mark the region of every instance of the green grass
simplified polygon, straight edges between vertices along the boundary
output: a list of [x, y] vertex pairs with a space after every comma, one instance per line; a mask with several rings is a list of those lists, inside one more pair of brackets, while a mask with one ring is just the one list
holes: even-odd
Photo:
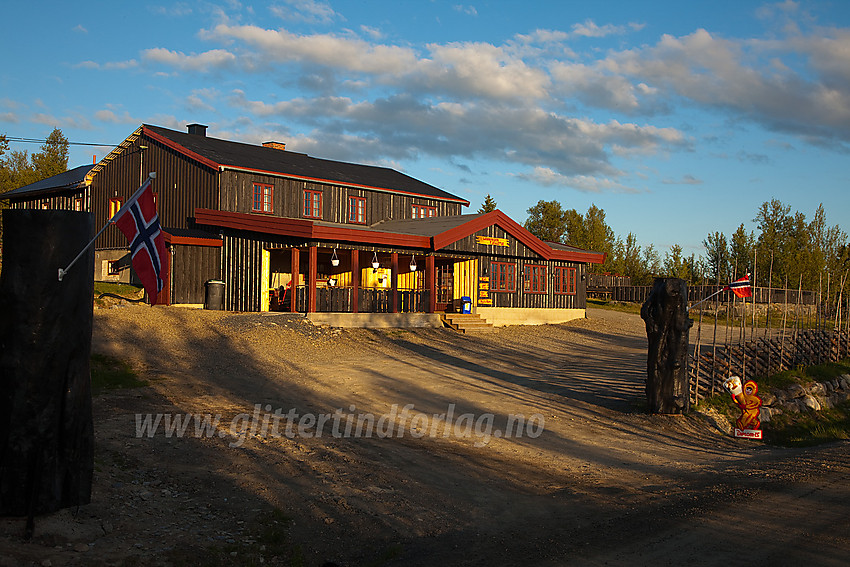
[[[772, 418], [770, 422], [762, 423], [765, 443], [782, 446], [808, 446], [840, 440], [850, 439], [850, 402], [846, 402], [833, 408], [814, 412], [806, 411], [798, 413], [785, 412]], [[799, 384], [805, 387], [815, 382], [830, 380], [844, 374], [850, 374], [850, 359], [844, 359], [838, 362], [832, 362], [785, 371], [766, 377], [758, 377], [754, 379], [758, 385], [760, 393], [774, 389], [786, 389], [793, 384]], [[723, 391], [710, 398], [702, 399], [696, 408], [700, 410], [711, 408], [728, 418], [732, 425], [741, 413], [727, 392]]]
[[90, 360], [92, 392], [96, 395], [109, 390], [120, 389], [135, 388], [147, 385], [143, 380], [139, 379], [128, 363], [105, 355], [93, 354]]
[[613, 301], [596, 298], [587, 298], [587, 307], [592, 308], [597, 308], [623, 312], [639, 314], [641, 309], [641, 304], [639, 303], [623, 302]]
[[94, 282], [94, 296], [96, 297], [103, 293], [112, 293], [127, 298], [136, 299], [140, 297], [143, 289], [141, 286], [120, 283], [98, 282]]

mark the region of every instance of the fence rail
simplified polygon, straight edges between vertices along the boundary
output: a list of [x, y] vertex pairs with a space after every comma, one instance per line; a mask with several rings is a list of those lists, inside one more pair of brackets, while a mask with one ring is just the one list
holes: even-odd
[[740, 344], [712, 345], [705, 346], [697, 344], [691, 357], [689, 373], [690, 396], [692, 404], [722, 391], [722, 383], [731, 376], [736, 375], [744, 379], [769, 375], [803, 365], [811, 365], [837, 361], [850, 355], [850, 331], [815, 329], [788, 333], [785, 337], [761, 338]]
[[[815, 305], [818, 294], [809, 290], [781, 289], [762, 287], [753, 287], [753, 298], [748, 298], [747, 302], [797, 305], [799, 296], [799, 305]], [[626, 285], [594, 286], [588, 285], [587, 290], [588, 297], [600, 297], [615, 301], [644, 303], [653, 286], [634, 286]], [[695, 303], [708, 297], [719, 290], [721, 286], [711, 285], [688, 286], [688, 303]], [[721, 301], [729, 301], [730, 292], [718, 296]]]

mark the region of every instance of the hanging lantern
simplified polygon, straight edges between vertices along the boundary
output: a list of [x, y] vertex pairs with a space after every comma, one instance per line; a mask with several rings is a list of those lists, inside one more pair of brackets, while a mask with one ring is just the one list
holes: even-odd
[[338, 256], [337, 258], [336, 247], [333, 251], [333, 254], [331, 260], [331, 264], [334, 268], [338, 266], [340, 262]]
[[411, 272], [415, 272], [417, 269], [417, 263], [416, 265], [415, 257], [412, 257], [411, 260], [409, 267]]
[[377, 257], [377, 253], [375, 251], [374, 253], [372, 262], [372, 266], [374, 270], [377, 270], [380, 266], [380, 264]]

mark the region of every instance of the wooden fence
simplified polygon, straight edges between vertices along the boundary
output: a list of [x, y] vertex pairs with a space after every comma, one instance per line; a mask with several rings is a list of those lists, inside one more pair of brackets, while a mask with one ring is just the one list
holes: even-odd
[[763, 338], [748, 341], [742, 344], [706, 345], [696, 344], [690, 360], [690, 396], [692, 404], [723, 391], [722, 383], [731, 376], [736, 375], [744, 380], [767, 375], [805, 365], [813, 365], [831, 361], [837, 361], [850, 355], [850, 332], [833, 330], [816, 329], [816, 330], [789, 331], [785, 337]]
[[[810, 290], [780, 289], [761, 287], [753, 287], [753, 298], [747, 298], [747, 303], [786, 303], [790, 305], [798, 305], [798, 297], [800, 305], [812, 305], [816, 303], [816, 293]], [[587, 291], [588, 297], [599, 297], [615, 301], [644, 303], [653, 286], [599, 286], [593, 287], [588, 284]], [[719, 290], [721, 286], [711, 285], [688, 285], [688, 301], [692, 304], [708, 297]], [[732, 295], [730, 291], [719, 295], [721, 301], [728, 301]]]

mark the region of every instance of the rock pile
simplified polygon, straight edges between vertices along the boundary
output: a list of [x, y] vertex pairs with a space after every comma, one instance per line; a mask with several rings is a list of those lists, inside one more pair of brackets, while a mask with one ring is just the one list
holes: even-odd
[[850, 399], [850, 374], [845, 374], [832, 380], [821, 382], [815, 382], [805, 387], [798, 384], [794, 384], [785, 389], [775, 389], [770, 392], [758, 392], [763, 404], [760, 410], [760, 421], [769, 422], [772, 417], [786, 412], [791, 413], [798, 413], [806, 411], [818, 411], [831, 408]]

